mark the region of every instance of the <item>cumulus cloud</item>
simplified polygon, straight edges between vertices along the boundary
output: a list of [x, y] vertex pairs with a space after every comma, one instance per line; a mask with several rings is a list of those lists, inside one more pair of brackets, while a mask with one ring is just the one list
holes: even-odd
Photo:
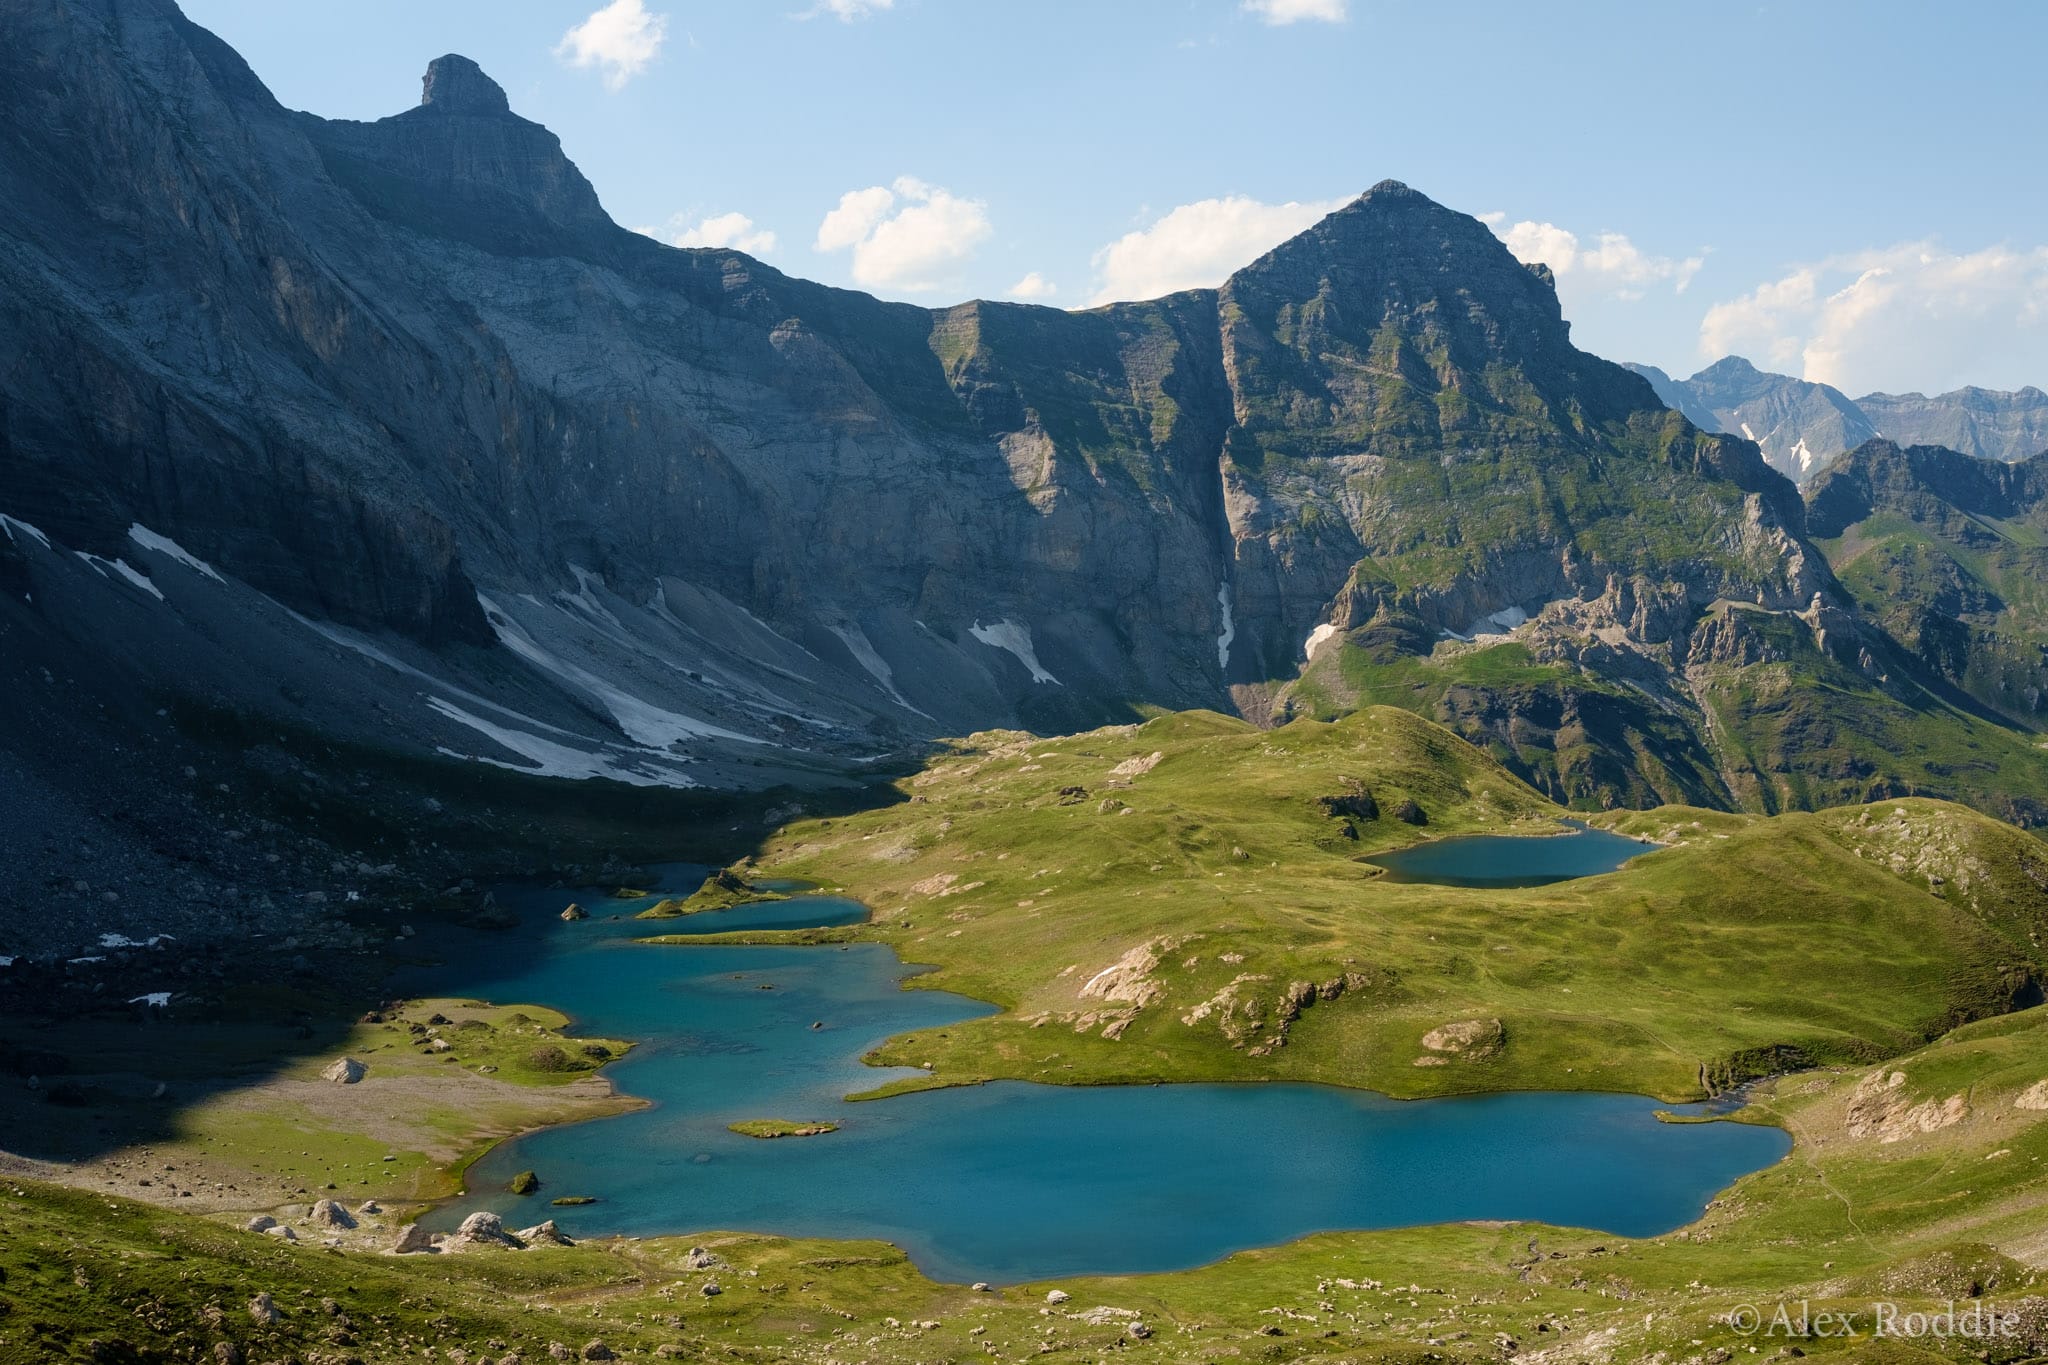
[[1246, 12], [1256, 15], [1269, 25], [1287, 25], [1303, 21], [1341, 23], [1348, 17], [1348, 0], [1243, 0], [1242, 8]]
[[810, 9], [800, 13], [795, 17], [807, 19], [828, 15], [849, 23], [893, 8], [894, 0], [822, 0]]
[[1677, 293], [1684, 293], [1704, 263], [1704, 255], [1675, 258], [1642, 252], [1624, 233], [1600, 232], [1589, 244], [1574, 233], [1553, 223], [1524, 220], [1509, 224], [1503, 212], [1480, 215], [1520, 261], [1547, 264], [1557, 277], [1560, 296], [1600, 295], [1627, 300], [1640, 299], [1650, 286], [1670, 282]]
[[1345, 199], [1268, 204], [1243, 196], [1226, 196], [1178, 206], [1145, 228], [1133, 231], [1097, 251], [1092, 259], [1098, 284], [1090, 305], [1153, 298], [1187, 289], [1219, 286], [1230, 274], [1349, 202]]
[[1047, 279], [1039, 272], [1033, 271], [1028, 273], [1008, 290], [1009, 298], [1031, 301], [1047, 299], [1057, 295], [1057, 285]]
[[737, 211], [709, 216], [693, 222], [688, 215], [679, 214], [670, 220], [665, 229], [638, 227], [636, 231], [678, 247], [732, 249], [756, 255], [764, 255], [775, 250], [778, 237], [774, 231], [759, 228], [750, 217]]
[[896, 179], [890, 187], [875, 186], [847, 192], [821, 222], [814, 244], [820, 252], [852, 251], [852, 279], [866, 287], [921, 292], [948, 287], [956, 271], [993, 232], [985, 204], [908, 176]]
[[578, 69], [599, 69], [606, 88], [617, 91], [656, 59], [666, 39], [667, 16], [649, 13], [642, 0], [614, 0], [566, 32], [555, 50], [557, 57]]
[[2048, 246], [2025, 249], [1997, 246], [1961, 253], [1926, 240], [1841, 255], [1797, 269], [1709, 309], [1700, 327], [1700, 352], [1709, 359], [1733, 353], [1857, 394], [1877, 390], [1942, 390], [1972, 383], [1993, 386], [2039, 385], [2048, 374]]

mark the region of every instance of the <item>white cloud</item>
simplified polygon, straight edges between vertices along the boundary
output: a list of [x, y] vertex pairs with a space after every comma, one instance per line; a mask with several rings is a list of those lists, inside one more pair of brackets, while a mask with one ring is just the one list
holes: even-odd
[[838, 206], [827, 214], [821, 223], [814, 245], [817, 250], [827, 252], [842, 250], [855, 245], [867, 237], [886, 215], [895, 201], [895, 194], [885, 186], [845, 192]]
[[1700, 353], [1710, 358], [1732, 353], [1858, 394], [1875, 390], [1939, 391], [1973, 383], [1997, 387], [2039, 384], [2048, 373], [2048, 246], [2025, 249], [1995, 246], [1963, 254], [1926, 240], [1841, 255], [1796, 270], [1709, 310], [1700, 327]]
[[569, 29], [555, 49], [556, 56], [578, 69], [600, 69], [605, 87], [616, 92], [653, 62], [666, 40], [667, 16], [649, 13], [643, 0], [615, 0], [590, 14], [583, 22]]
[[1268, 25], [1287, 25], [1306, 20], [1334, 23], [1344, 22], [1348, 16], [1348, 0], [1243, 0], [1242, 7], [1244, 11], [1258, 16]]
[[960, 197], [946, 190], [907, 176], [898, 178], [891, 187], [878, 186], [847, 192], [821, 222], [814, 245], [821, 252], [852, 250], [852, 279], [866, 287], [920, 292], [944, 288], [952, 281], [953, 268], [965, 262], [993, 231], [984, 202]]
[[1588, 246], [1575, 233], [1551, 223], [1525, 220], [1508, 225], [1505, 214], [1496, 212], [1480, 216], [1521, 262], [1547, 264], [1556, 276], [1561, 297], [1598, 295], [1628, 300], [1640, 299], [1651, 285], [1671, 282], [1676, 293], [1684, 293], [1704, 262], [1704, 254], [1675, 259], [1643, 252], [1624, 233], [1600, 232]]
[[1040, 300], [1050, 298], [1058, 293], [1057, 285], [1047, 279], [1039, 272], [1033, 270], [1011, 286], [1007, 293], [1010, 298], [1022, 300]]
[[822, 0], [812, 8], [796, 16], [805, 19], [828, 15], [848, 23], [893, 9], [894, 0]]
[[771, 230], [758, 228], [751, 218], [738, 211], [704, 217], [693, 223], [683, 214], [670, 219], [666, 232], [644, 227], [636, 230], [681, 248], [727, 248], [762, 256], [775, 251], [778, 236]]
[[1092, 262], [1097, 273], [1097, 288], [1090, 305], [1154, 298], [1188, 289], [1218, 286], [1232, 273], [1349, 202], [1344, 199], [1271, 205], [1239, 195], [1180, 205], [1145, 228], [1127, 234], [1095, 252]]

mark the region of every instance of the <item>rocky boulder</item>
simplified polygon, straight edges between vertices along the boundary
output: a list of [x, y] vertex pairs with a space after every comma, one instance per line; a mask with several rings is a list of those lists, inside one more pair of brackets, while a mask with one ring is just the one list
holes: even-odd
[[1429, 1031], [1421, 1039], [1422, 1046], [1433, 1053], [1457, 1057], [1464, 1060], [1481, 1060], [1496, 1055], [1503, 1047], [1505, 1039], [1504, 1027], [1500, 1019], [1479, 1019], [1447, 1023]]
[[324, 1198], [317, 1201], [312, 1207], [310, 1214], [311, 1221], [319, 1226], [341, 1230], [352, 1229], [358, 1226], [357, 1221], [345, 1206], [334, 1200]]
[[435, 1252], [436, 1244], [431, 1234], [416, 1223], [404, 1225], [390, 1248], [391, 1253], [397, 1255]]
[[462, 1246], [520, 1248], [523, 1244], [506, 1230], [499, 1215], [489, 1211], [477, 1211], [464, 1219], [452, 1240]]
[[367, 1066], [362, 1061], [348, 1057], [342, 1057], [331, 1063], [321, 1074], [323, 1079], [336, 1084], [354, 1084], [360, 1082], [366, 1074]]
[[546, 1220], [541, 1224], [518, 1231], [514, 1236], [530, 1248], [541, 1245], [568, 1246], [574, 1245], [573, 1240], [560, 1231], [554, 1220]]

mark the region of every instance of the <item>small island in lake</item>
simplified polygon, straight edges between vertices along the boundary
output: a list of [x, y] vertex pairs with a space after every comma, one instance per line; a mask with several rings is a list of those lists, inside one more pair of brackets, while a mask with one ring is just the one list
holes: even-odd
[[795, 1122], [779, 1119], [760, 1119], [736, 1122], [728, 1125], [730, 1131], [746, 1136], [765, 1139], [815, 1136], [837, 1131], [838, 1125], [828, 1122]]
[[787, 894], [753, 885], [732, 868], [722, 868], [708, 875], [698, 890], [686, 899], [666, 898], [639, 914], [638, 918], [676, 917], [710, 911], [731, 909], [741, 905], [788, 900]]

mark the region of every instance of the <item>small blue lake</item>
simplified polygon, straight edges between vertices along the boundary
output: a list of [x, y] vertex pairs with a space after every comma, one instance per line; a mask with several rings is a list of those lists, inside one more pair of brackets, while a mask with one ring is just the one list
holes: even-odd
[[[906, 1073], [862, 1066], [860, 1054], [894, 1033], [942, 1028], [989, 1012], [988, 1007], [945, 992], [901, 990], [908, 969], [883, 945], [799, 947], [651, 946], [630, 941], [649, 934], [853, 922], [865, 913], [853, 902], [820, 896], [660, 922], [629, 918], [649, 901], [614, 901], [595, 889], [512, 889], [498, 899], [521, 914], [522, 928], [445, 944], [453, 965], [415, 974], [402, 989], [553, 1006], [574, 1015], [580, 1032], [642, 1041], [605, 1073], [623, 1092], [655, 1101], [647, 1110], [537, 1133], [499, 1146], [470, 1169], [470, 1195], [427, 1221], [444, 1229], [475, 1208], [494, 1209], [514, 1228], [552, 1217], [571, 1235], [650, 1235], [722, 1230], [890, 1240], [940, 1280], [997, 1282], [1184, 1268], [1321, 1230], [1378, 1228], [1470, 1219], [1537, 1220], [1627, 1235], [1656, 1235], [1690, 1221], [1728, 1183], [1781, 1157], [1791, 1145], [1782, 1130], [1724, 1123], [1663, 1125], [1647, 1097], [1581, 1093], [1523, 1093], [1402, 1103], [1366, 1091], [1298, 1084], [1070, 1088], [1009, 1082], [848, 1104], [842, 1098]], [[809, 1138], [753, 1139], [727, 1132], [728, 1122], [760, 1118], [837, 1122], [841, 1131]], [[534, 1197], [506, 1194], [509, 1177], [530, 1167], [545, 1183]], [[704, 869], [672, 868], [660, 889], [693, 890]], [[554, 917], [572, 899], [594, 918], [565, 924]], [[549, 1198], [595, 1195], [597, 1204], [555, 1209]], [[1045, 1029], [1044, 1051], [1059, 1051], [1060, 1031]]]
[[1533, 887], [1614, 871], [1631, 858], [1655, 851], [1656, 846], [1568, 820], [1569, 833], [1546, 837], [1478, 835], [1433, 840], [1367, 860], [1386, 869], [1386, 881], [1491, 888]]

